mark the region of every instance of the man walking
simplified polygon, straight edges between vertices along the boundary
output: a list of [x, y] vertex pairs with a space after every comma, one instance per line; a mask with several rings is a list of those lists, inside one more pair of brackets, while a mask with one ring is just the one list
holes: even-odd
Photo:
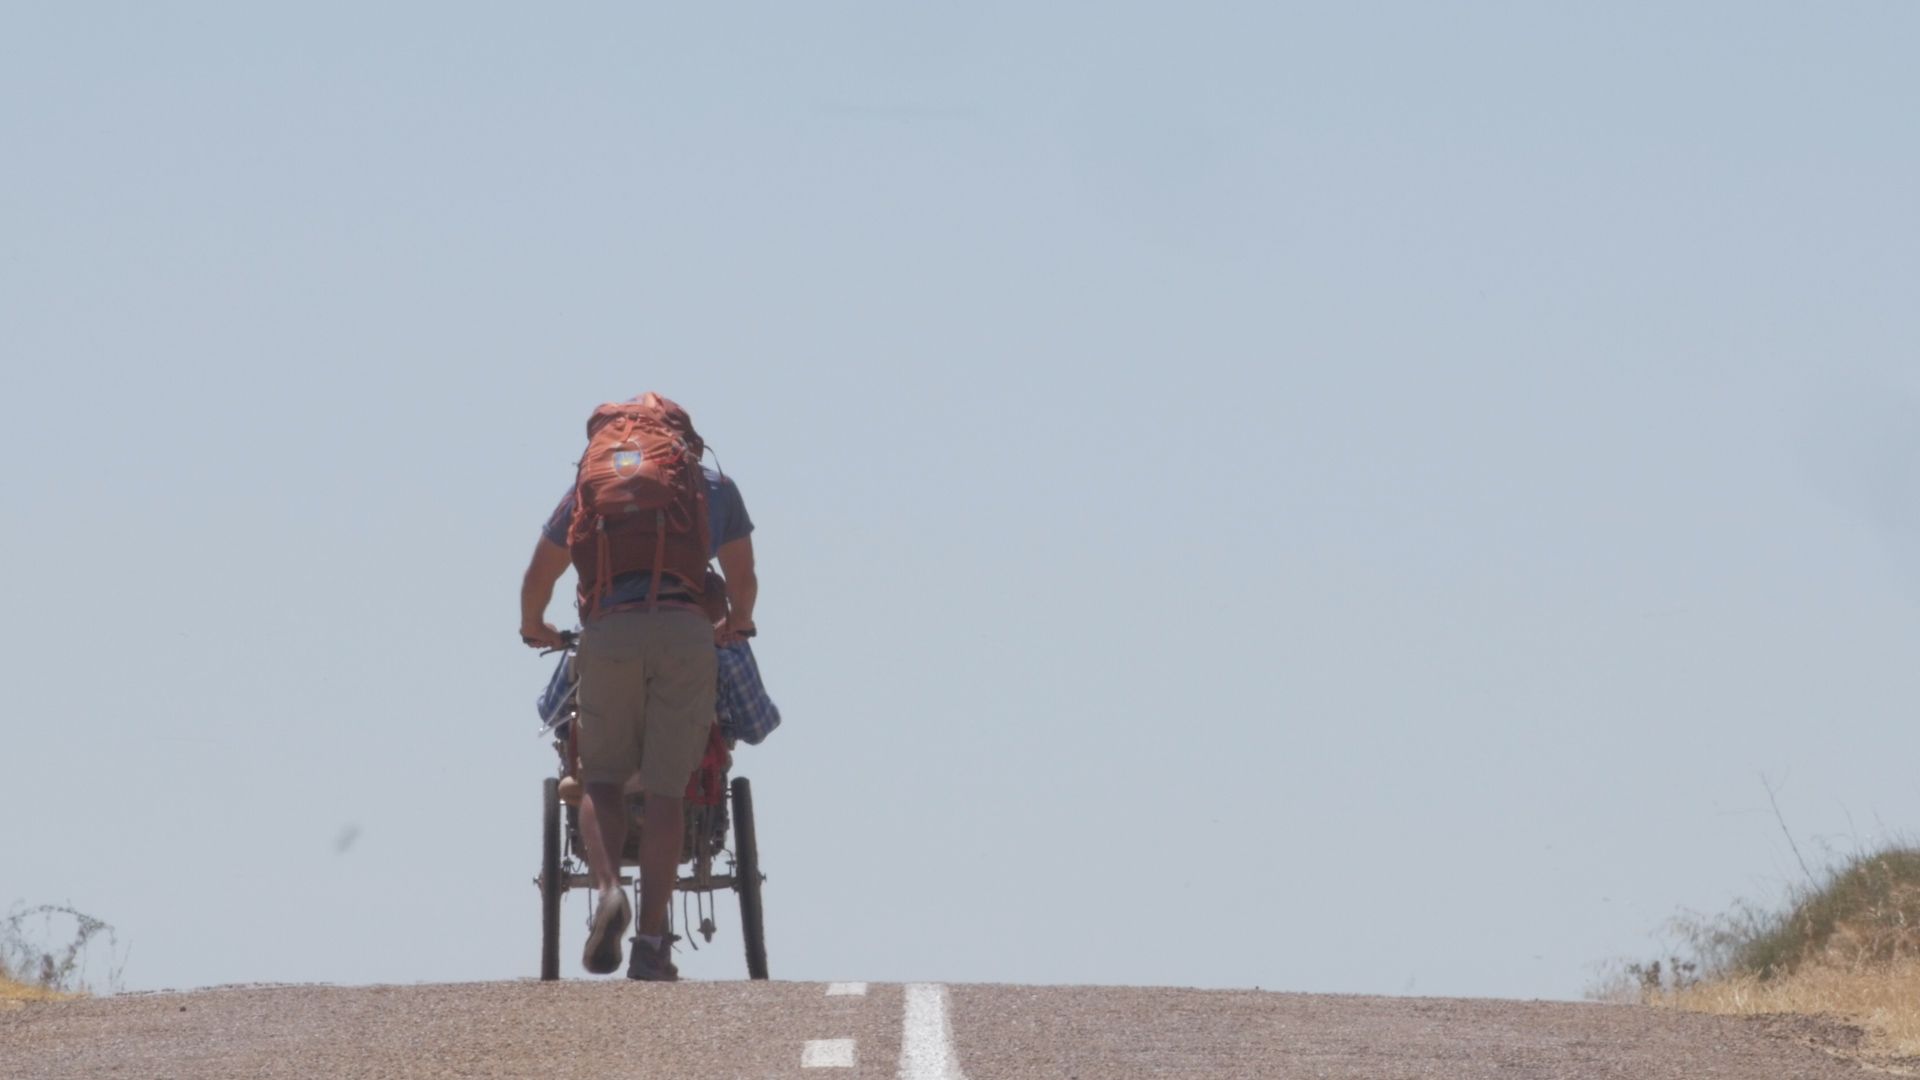
[[[639, 842], [641, 905], [628, 977], [648, 981], [677, 980], [666, 923], [682, 845], [684, 789], [700, 762], [715, 715], [716, 643], [752, 636], [757, 583], [750, 537], [752, 523], [732, 481], [700, 466], [704, 445], [683, 409], [656, 394], [598, 408], [588, 423], [589, 445], [573, 489], [548, 520], [523, 579], [521, 636], [530, 646], [558, 647], [560, 634], [544, 617], [555, 583], [570, 565], [579, 577], [579, 769], [583, 786], [580, 822], [588, 869], [599, 899], [582, 960], [588, 971], [603, 975], [617, 970], [631, 911], [618, 879], [628, 822], [623, 785], [638, 770], [646, 821]], [[716, 550], [727, 574], [731, 611], [706, 566]], [[708, 610], [725, 613], [716, 624]]]

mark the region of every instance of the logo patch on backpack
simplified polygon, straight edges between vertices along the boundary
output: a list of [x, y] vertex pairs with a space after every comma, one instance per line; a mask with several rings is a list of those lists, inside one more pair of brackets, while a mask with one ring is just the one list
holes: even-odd
[[640, 450], [622, 449], [614, 452], [612, 460], [613, 469], [616, 475], [622, 478], [632, 477], [639, 472], [644, 461], [644, 455]]

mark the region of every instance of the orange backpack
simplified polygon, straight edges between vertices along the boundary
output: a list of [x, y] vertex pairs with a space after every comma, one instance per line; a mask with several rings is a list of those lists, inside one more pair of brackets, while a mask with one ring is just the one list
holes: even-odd
[[699, 464], [705, 446], [684, 409], [670, 400], [651, 392], [629, 401], [599, 405], [587, 422], [588, 447], [579, 464], [568, 543], [579, 583], [581, 617], [593, 617], [618, 575], [651, 570], [647, 607], [656, 604], [665, 576], [677, 578], [686, 594], [698, 599], [707, 587], [710, 538], [706, 483]]

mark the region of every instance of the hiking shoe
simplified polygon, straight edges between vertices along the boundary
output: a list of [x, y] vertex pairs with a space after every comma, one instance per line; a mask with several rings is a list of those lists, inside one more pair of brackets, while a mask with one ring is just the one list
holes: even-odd
[[628, 966], [627, 977], [632, 980], [670, 982], [678, 981], [678, 972], [671, 959], [672, 943], [678, 939], [675, 935], [665, 934], [657, 947], [651, 947], [637, 937], [632, 940], [632, 951]]
[[618, 970], [621, 962], [621, 940], [631, 921], [630, 905], [623, 890], [616, 889], [611, 894], [603, 895], [593, 918], [583, 954], [583, 965], [588, 972], [595, 974], [610, 974]]

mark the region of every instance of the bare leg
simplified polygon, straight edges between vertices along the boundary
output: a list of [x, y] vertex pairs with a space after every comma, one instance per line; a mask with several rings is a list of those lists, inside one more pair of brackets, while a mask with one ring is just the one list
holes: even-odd
[[589, 783], [584, 786], [581, 804], [580, 824], [590, 875], [595, 888], [602, 895], [620, 890], [620, 855], [624, 847], [627, 825], [627, 811], [621, 785], [616, 783]]
[[645, 798], [645, 822], [639, 845], [641, 880], [641, 905], [636, 932], [650, 937], [665, 934], [672, 889], [677, 879], [684, 832], [684, 797], [667, 798], [649, 793]]

